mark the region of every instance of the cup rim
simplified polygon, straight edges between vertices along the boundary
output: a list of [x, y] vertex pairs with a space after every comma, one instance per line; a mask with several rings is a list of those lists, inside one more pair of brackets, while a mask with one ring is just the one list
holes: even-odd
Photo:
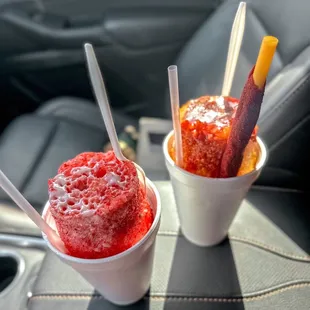
[[[147, 189], [151, 190], [156, 199], [157, 203], [156, 213], [152, 224], [148, 232], [144, 235], [142, 239], [138, 241], [135, 245], [124, 251], [115, 255], [104, 258], [94, 259], [87, 259], [71, 256], [60, 251], [53, 246], [48, 239], [46, 235], [42, 231], [42, 235], [48, 246], [52, 251], [62, 258], [69, 261], [76, 263], [85, 264], [89, 264], [110, 263], [126, 256], [133, 252], [138, 248], [144, 244], [151, 236], [154, 232], [158, 226], [161, 215], [161, 202], [159, 193], [155, 185], [152, 181], [145, 177]], [[44, 218], [50, 206], [49, 202], [47, 202], [44, 208], [42, 213], [42, 217]]]
[[194, 179], [206, 182], [207, 181], [213, 182], [216, 181], [225, 183], [226, 182], [232, 182], [238, 179], [239, 180], [245, 179], [254, 175], [259, 171], [260, 171], [266, 162], [268, 157], [267, 150], [267, 149], [264, 143], [261, 138], [257, 136], [257, 141], [259, 145], [261, 153], [260, 156], [258, 163], [256, 165], [255, 169], [248, 173], [240, 176], [231, 177], [227, 178], [213, 178], [197, 175], [187, 171], [182, 168], [178, 167], [174, 161], [172, 159], [168, 151], [168, 143], [170, 139], [174, 132], [174, 130], [171, 130], [167, 135], [164, 140], [163, 145], [163, 152], [165, 157], [166, 163], [168, 162], [170, 166], [176, 170], [184, 175], [193, 179]]

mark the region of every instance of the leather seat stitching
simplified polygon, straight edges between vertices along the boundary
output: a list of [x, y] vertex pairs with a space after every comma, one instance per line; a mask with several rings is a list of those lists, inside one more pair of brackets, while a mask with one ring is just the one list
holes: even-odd
[[290, 258], [297, 260], [301, 260], [306, 262], [310, 262], [310, 257], [309, 255], [303, 256], [296, 255], [289, 253], [283, 251], [278, 248], [268, 245], [265, 244], [255, 240], [241, 237], [235, 236], [231, 236], [230, 234], [229, 239], [238, 242], [246, 243], [263, 249], [267, 250], [276, 254]]
[[[307, 283], [293, 284], [289, 285], [285, 287], [276, 289], [274, 291], [262, 293], [256, 296], [242, 297], [226, 297], [222, 298], [214, 297], [204, 297], [170, 296], [145, 296], [143, 299], [147, 300], [162, 301], [168, 300], [173, 301], [180, 301], [184, 302], [188, 301], [193, 302], [203, 302], [226, 303], [230, 303], [249, 302], [258, 301], [268, 297], [274, 296], [290, 290], [302, 288], [306, 288], [310, 287], [310, 283], [306, 282]], [[72, 294], [68, 295], [64, 294], [51, 295], [47, 294], [40, 295], [34, 295], [29, 298], [29, 301], [34, 300], [78, 300], [101, 299], [105, 299], [102, 295], [84, 294], [86, 295], [78, 294]]]
[[[310, 255], [303, 256], [295, 255], [294, 254], [283, 251], [281, 249], [262, 243], [262, 242], [251, 239], [235, 236], [231, 235], [230, 234], [229, 239], [238, 242], [245, 243], [264, 250], [267, 250], [275, 254], [288, 258], [305, 262], [310, 262]], [[160, 231], [159, 230], [158, 235], [163, 236], [183, 236], [174, 231]]]

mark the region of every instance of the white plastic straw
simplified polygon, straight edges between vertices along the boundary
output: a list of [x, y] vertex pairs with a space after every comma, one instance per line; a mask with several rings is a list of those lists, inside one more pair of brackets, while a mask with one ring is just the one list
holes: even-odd
[[224, 76], [224, 80], [222, 90], [222, 96], [229, 96], [231, 89], [233, 80], [238, 59], [241, 47], [245, 27], [246, 7], [246, 2], [240, 2], [234, 21], [232, 28], [230, 39], [228, 52], [225, 72]]
[[94, 50], [92, 45], [87, 42], [84, 46], [88, 67], [90, 77], [92, 84], [101, 112], [108, 134], [113, 150], [116, 156], [120, 160], [127, 160], [122, 153], [119, 143], [113, 119], [111, 112], [108, 98], [105, 86], [100, 69], [98, 62], [96, 58]]
[[25, 198], [11, 182], [3, 172], [4, 171], [0, 170], [0, 185], [3, 189], [11, 198], [15, 202], [17, 206], [25, 212], [28, 216], [39, 228], [43, 232], [50, 238], [48, 239], [55, 240], [54, 244], [59, 250], [64, 248], [63, 242], [53, 229], [46, 223], [40, 215], [35, 209]]
[[172, 116], [174, 132], [175, 140], [176, 163], [179, 167], [182, 167], [183, 163], [182, 137], [181, 130], [180, 122], [179, 107], [180, 109], [179, 102], [179, 97], [178, 76], [178, 72], [176, 64], [168, 67], [168, 74], [169, 82], [170, 96]]

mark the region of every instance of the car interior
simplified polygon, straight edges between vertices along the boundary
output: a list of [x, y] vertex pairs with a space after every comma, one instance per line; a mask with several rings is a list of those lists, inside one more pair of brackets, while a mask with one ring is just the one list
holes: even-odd
[[[310, 232], [309, 183], [310, 167], [307, 163], [310, 153], [310, 77], [310, 2], [306, 0], [248, 0], [245, 32], [231, 92], [232, 97], [239, 98], [247, 76], [255, 62], [262, 37], [266, 35], [275, 35], [280, 41], [271, 67], [259, 121], [259, 135], [268, 147], [268, 162], [244, 201], [229, 231], [229, 238], [216, 247], [198, 247], [191, 244], [182, 236], [172, 189], [162, 151], [162, 140], [172, 127], [167, 72], [167, 67], [173, 63], [178, 66], [181, 103], [205, 94], [217, 94], [221, 92], [231, 28], [239, 2], [235, 0], [100, 0], [6, 0], [0, 2], [0, 69], [0, 89], [2, 94], [0, 140], [0, 168], [33, 206], [41, 213], [48, 198], [47, 180], [55, 175], [61, 163], [85, 151], [103, 151], [109, 141], [101, 115], [93, 94], [86, 66], [83, 46], [87, 41], [94, 46], [107, 87], [117, 132], [120, 136], [128, 125], [134, 126], [139, 133], [135, 159], [159, 190], [162, 207], [161, 223], [156, 243], [154, 267], [149, 294], [128, 309], [310, 309]], [[74, 309], [79, 310], [116, 309], [74, 270], [63, 263], [47, 249], [40, 231], [0, 188], [0, 310]]]

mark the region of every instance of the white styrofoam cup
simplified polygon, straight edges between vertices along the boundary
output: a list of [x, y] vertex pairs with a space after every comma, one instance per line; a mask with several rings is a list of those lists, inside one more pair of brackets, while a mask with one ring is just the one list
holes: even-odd
[[260, 156], [256, 165], [256, 169], [246, 175], [229, 178], [209, 178], [193, 174], [177, 166], [170, 156], [168, 150], [168, 143], [173, 134], [172, 130], [166, 137], [163, 144], [163, 150], [166, 164], [170, 177], [173, 189], [179, 217], [182, 233], [189, 241], [199, 246], [212, 246], [217, 244], [226, 238], [230, 226], [238, 210], [241, 203], [253, 182], [258, 178], [267, 158], [267, 150], [260, 138], [257, 139], [260, 149]]
[[[160, 225], [161, 207], [160, 196], [155, 186], [150, 180], [146, 178], [147, 195], [154, 213], [154, 220], [150, 229], [147, 233], [139, 242], [129, 249], [116, 255], [110, 257], [99, 259], [82, 259], [68, 255], [57, 250], [50, 242], [45, 234], [42, 234], [44, 239], [51, 251], [57, 255], [62, 261], [73, 268], [78, 272], [104, 297], [111, 302], [118, 305], [129, 305], [139, 300], [145, 295], [149, 288], [152, 271], [156, 236]], [[54, 220], [49, 210], [49, 203], [47, 203], [44, 208], [42, 215], [51, 226], [56, 229]]]

